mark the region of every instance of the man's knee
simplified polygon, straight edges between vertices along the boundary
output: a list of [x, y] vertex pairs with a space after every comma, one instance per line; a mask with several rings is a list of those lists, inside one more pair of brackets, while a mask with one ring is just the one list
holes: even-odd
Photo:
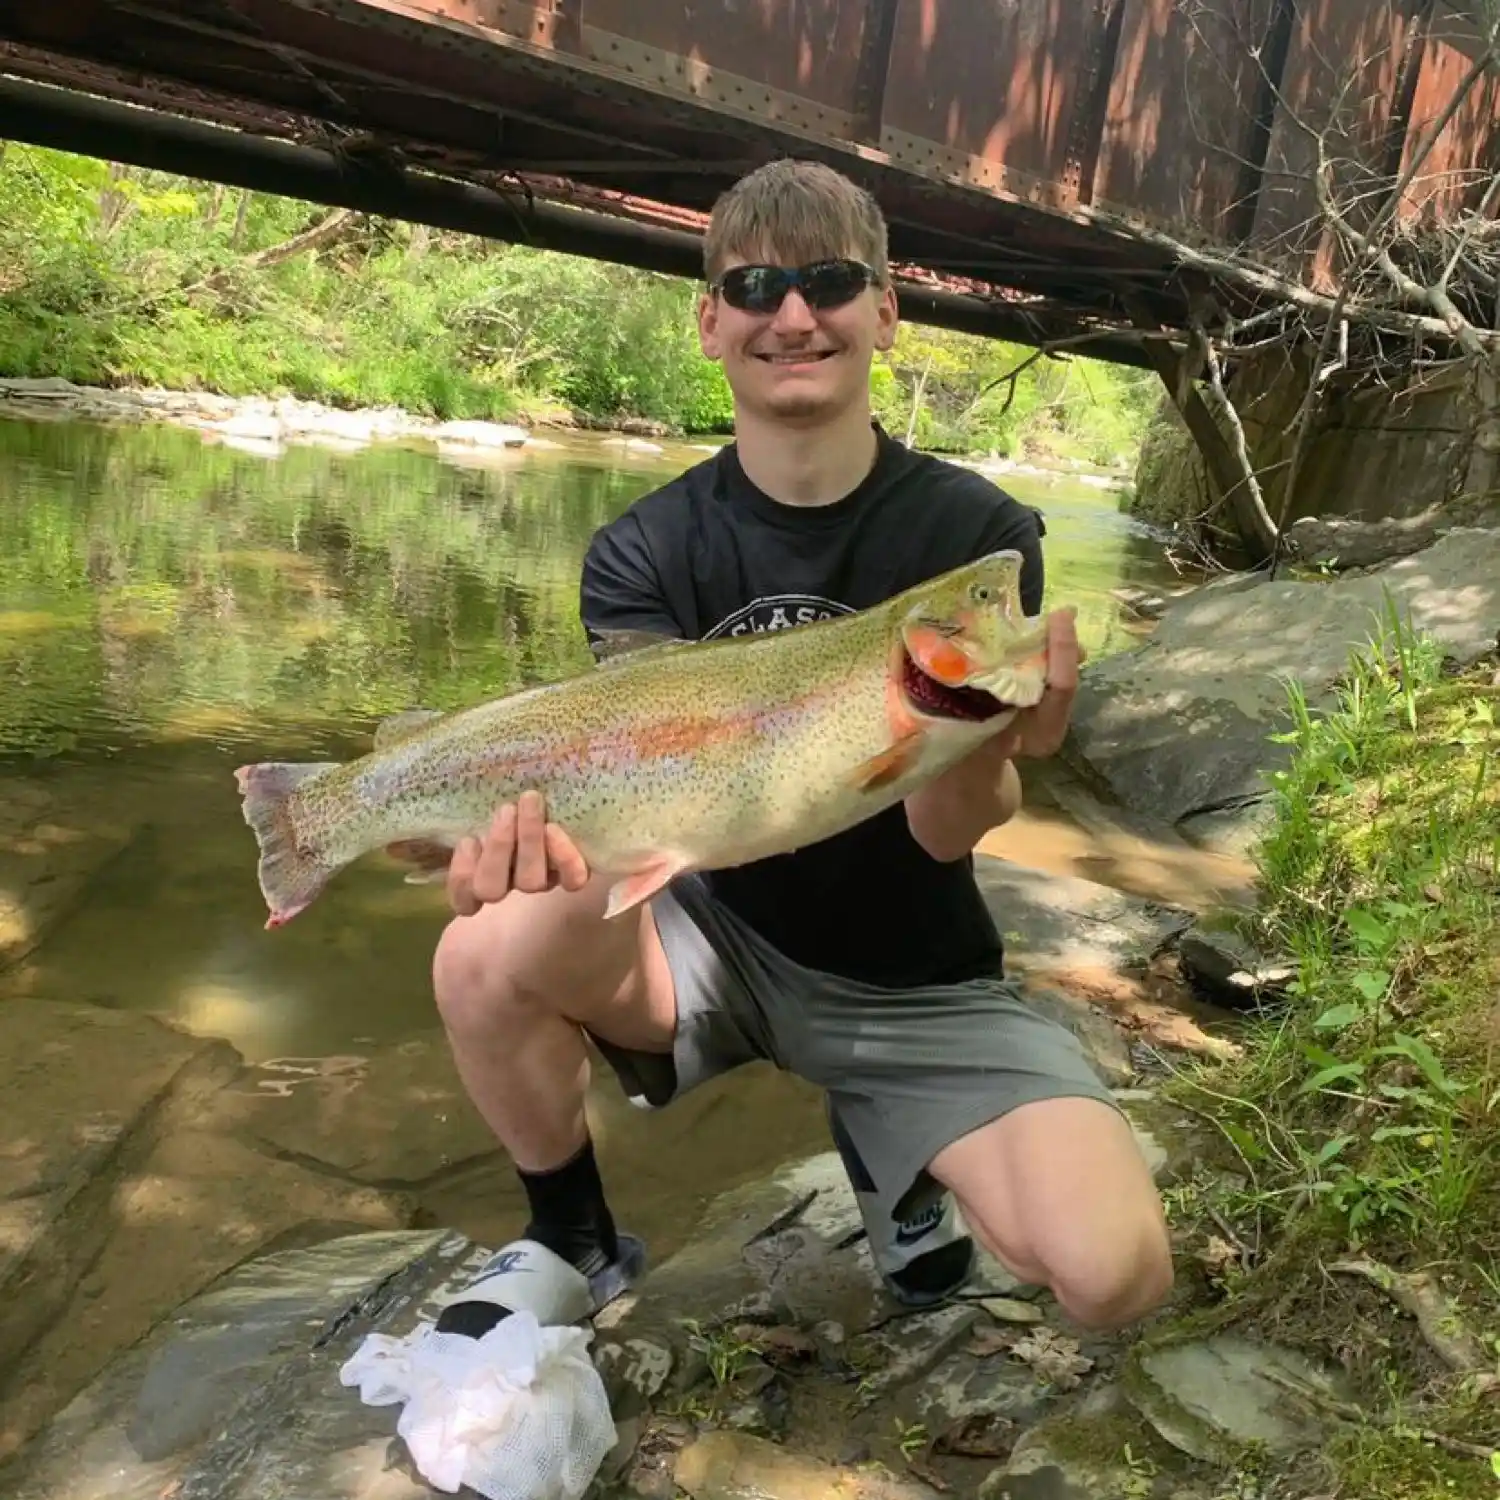
[[1089, 1243], [1061, 1238], [1058, 1244], [1038, 1247], [1038, 1256], [1053, 1291], [1069, 1316], [1084, 1326], [1100, 1330], [1122, 1328], [1149, 1314], [1165, 1301], [1173, 1287], [1174, 1273], [1168, 1234], [1153, 1214], [1141, 1212], [1136, 1222], [1118, 1225], [1109, 1236], [1090, 1237]]
[[625, 1026], [621, 1045], [631, 1045], [636, 1032], [654, 1034], [676, 1014], [660, 942], [646, 942], [646, 910], [611, 921], [603, 917], [608, 885], [593, 881], [578, 893], [557, 889], [544, 894], [514, 894], [472, 916], [454, 919], [443, 931], [434, 954], [432, 970], [436, 1006], [450, 1034], [458, 1036], [492, 1032], [497, 1025], [524, 1024], [528, 1018], [554, 1014], [587, 1026], [611, 1016], [610, 1030]]
[[1089, 1098], [1058, 1097], [1025, 1105], [948, 1146], [933, 1163], [934, 1174], [955, 1190], [967, 1220], [990, 1249], [1019, 1276], [1049, 1285], [1069, 1316], [1086, 1326], [1103, 1329], [1124, 1326], [1147, 1314], [1167, 1298], [1174, 1280], [1170, 1243], [1160, 1197], [1128, 1123], [1117, 1111]]

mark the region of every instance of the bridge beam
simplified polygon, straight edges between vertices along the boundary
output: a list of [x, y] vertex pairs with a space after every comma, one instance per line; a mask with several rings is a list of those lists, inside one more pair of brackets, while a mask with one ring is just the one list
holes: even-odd
[[[700, 235], [485, 187], [408, 169], [393, 161], [359, 157], [239, 131], [48, 85], [0, 76], [0, 137], [445, 229], [696, 279], [703, 275]], [[1021, 302], [962, 294], [902, 281], [897, 287], [902, 316], [912, 322], [1037, 347], [1070, 341], [1080, 353], [1142, 368], [1152, 367], [1140, 340], [1124, 329], [1093, 328], [1085, 321]]]

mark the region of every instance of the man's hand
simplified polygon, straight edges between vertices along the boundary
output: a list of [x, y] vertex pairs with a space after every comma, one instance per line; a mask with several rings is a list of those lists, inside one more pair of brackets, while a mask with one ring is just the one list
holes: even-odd
[[1079, 669], [1087, 655], [1078, 640], [1074, 610], [1069, 608], [1051, 613], [1048, 618], [1048, 678], [1044, 694], [1037, 704], [1021, 711], [996, 738], [992, 752], [994, 756], [1012, 760], [1020, 758], [1044, 758], [1055, 754], [1064, 742], [1079, 681]]
[[1043, 758], [1057, 752], [1065, 738], [1084, 653], [1078, 641], [1073, 610], [1055, 611], [1048, 619], [1048, 684], [1038, 704], [1018, 712], [1008, 725], [942, 775], [905, 799], [908, 824], [915, 839], [934, 859], [945, 862], [967, 855], [987, 832], [1009, 820], [1021, 806], [1021, 785], [1013, 763], [1020, 758]]
[[563, 829], [545, 818], [544, 797], [537, 791], [527, 791], [514, 803], [499, 807], [483, 839], [469, 838], [458, 844], [450, 864], [446, 884], [450, 905], [459, 916], [472, 916], [485, 904], [502, 901], [512, 890], [535, 893], [560, 887], [573, 892], [586, 885], [590, 873], [584, 857]]

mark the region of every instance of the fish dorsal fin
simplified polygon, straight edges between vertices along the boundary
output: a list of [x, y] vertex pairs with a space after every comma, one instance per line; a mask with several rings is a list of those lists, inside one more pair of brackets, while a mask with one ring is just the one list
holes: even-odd
[[609, 667], [646, 656], [660, 655], [690, 645], [690, 641], [637, 629], [595, 630], [597, 638], [592, 648], [599, 668]]
[[377, 725], [373, 735], [373, 746], [375, 750], [382, 750], [411, 737], [434, 721], [445, 716], [441, 710], [411, 709], [386, 718]]

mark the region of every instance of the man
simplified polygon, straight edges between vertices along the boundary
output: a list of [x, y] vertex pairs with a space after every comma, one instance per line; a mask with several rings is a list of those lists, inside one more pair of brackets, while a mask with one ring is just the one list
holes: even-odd
[[[1133, 1321], [1164, 1299], [1173, 1275], [1160, 1199], [1130, 1129], [1069, 1032], [1034, 1013], [1001, 973], [1002, 945], [973, 877], [972, 847], [1020, 806], [1017, 758], [1051, 755], [1061, 743], [1076, 686], [1079, 649], [1070, 613], [1049, 619], [1049, 694], [977, 753], [887, 812], [816, 846], [735, 869], [679, 879], [625, 919], [601, 921], [608, 880], [594, 876], [534, 793], [499, 811], [487, 836], [456, 851], [447, 886], [456, 913], [434, 955], [435, 994], [466, 1089], [513, 1159], [532, 1209], [525, 1237], [497, 1254], [439, 1324], [476, 1335], [523, 1306], [548, 1323], [587, 1317], [640, 1274], [644, 1247], [614, 1225], [585, 1125], [586, 1033], [638, 1102], [657, 1108], [712, 1075], [762, 1057], [819, 1085], [887, 1287], [910, 1306], [942, 1300], [970, 1274], [974, 1249], [952, 1212], [1022, 1280], [1048, 1286], [1075, 1320], [1104, 1329]], [[868, 382], [874, 350], [890, 348], [898, 325], [882, 216], [870, 196], [824, 165], [780, 160], [749, 174], [717, 203], [707, 235], [699, 328], [703, 353], [721, 363], [735, 399], [736, 442], [636, 503], [594, 537], [582, 568], [581, 615], [591, 639], [620, 628], [694, 639], [785, 627], [870, 606], [919, 581], [1001, 547], [1023, 553], [1025, 607], [1039, 611], [1044, 587], [1039, 518], [979, 475], [905, 450], [872, 422]]]

